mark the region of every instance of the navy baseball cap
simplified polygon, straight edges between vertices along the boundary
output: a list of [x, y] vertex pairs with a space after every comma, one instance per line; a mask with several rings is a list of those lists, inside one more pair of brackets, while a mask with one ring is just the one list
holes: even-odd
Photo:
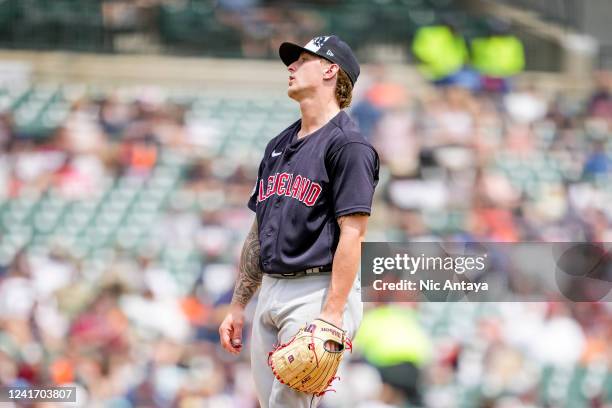
[[319, 36], [314, 38], [303, 47], [293, 43], [285, 42], [280, 45], [279, 50], [279, 55], [284, 64], [288, 66], [297, 60], [302, 52], [306, 51], [326, 59], [340, 66], [342, 70], [346, 73], [354, 86], [360, 72], [359, 64], [354, 54], [348, 44], [343, 41], [337, 36], [332, 35], [330, 36]]

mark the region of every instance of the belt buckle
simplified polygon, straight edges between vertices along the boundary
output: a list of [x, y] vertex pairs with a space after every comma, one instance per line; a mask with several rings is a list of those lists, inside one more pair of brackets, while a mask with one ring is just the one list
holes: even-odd
[[320, 267], [314, 267], [316, 268], [312, 268], [305, 270], [306, 275], [315, 274], [319, 272], [322, 268]]

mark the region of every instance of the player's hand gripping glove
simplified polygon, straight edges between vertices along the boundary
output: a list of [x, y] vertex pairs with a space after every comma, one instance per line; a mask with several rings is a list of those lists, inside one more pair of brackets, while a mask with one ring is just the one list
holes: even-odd
[[[334, 379], [345, 349], [352, 350], [352, 345], [350, 340], [346, 335], [345, 331], [323, 320], [317, 319], [301, 328], [298, 332], [289, 342], [277, 346], [269, 353], [268, 363], [277, 379], [282, 383], [298, 391], [320, 395], [326, 392], [328, 387]], [[328, 341], [335, 343], [330, 349]]]

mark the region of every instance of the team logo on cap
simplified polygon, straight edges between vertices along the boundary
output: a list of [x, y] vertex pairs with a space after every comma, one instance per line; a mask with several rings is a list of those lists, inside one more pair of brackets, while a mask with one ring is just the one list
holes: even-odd
[[317, 52], [325, 43], [329, 37], [330, 36], [319, 36], [314, 38], [303, 48], [313, 52]]
[[321, 47], [326, 41], [329, 37], [325, 36], [320, 36], [313, 39], [314, 44], [319, 47]]

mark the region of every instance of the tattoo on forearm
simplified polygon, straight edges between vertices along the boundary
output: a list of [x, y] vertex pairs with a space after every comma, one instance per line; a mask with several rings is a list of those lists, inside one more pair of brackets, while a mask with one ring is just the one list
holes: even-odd
[[262, 280], [263, 272], [260, 267], [259, 263], [260, 257], [260, 246], [258, 236], [258, 231], [257, 222], [254, 222], [252, 228], [248, 234], [242, 249], [239, 268], [239, 274], [234, 291], [232, 299], [232, 303], [240, 304], [246, 306], [260, 285]]

